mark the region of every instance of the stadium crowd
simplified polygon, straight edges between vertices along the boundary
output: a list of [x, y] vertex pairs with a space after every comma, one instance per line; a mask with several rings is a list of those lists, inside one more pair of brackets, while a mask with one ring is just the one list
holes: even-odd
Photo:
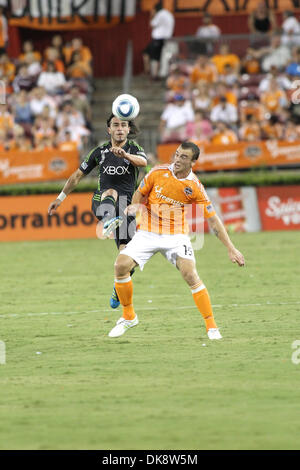
[[160, 119], [160, 139], [162, 143], [181, 141], [187, 139], [193, 139], [199, 143], [226, 144], [235, 143], [239, 141], [278, 140], [293, 141], [300, 140], [300, 106], [297, 100], [292, 100], [292, 96], [295, 91], [295, 82], [300, 76], [300, 24], [292, 12], [286, 11], [283, 16], [284, 20], [280, 30], [274, 30], [250, 39], [242, 54], [234, 52], [234, 41], [231, 50], [230, 45], [220, 40], [221, 30], [213, 23], [210, 14], [203, 17], [203, 25], [196, 33], [196, 37], [207, 40], [193, 43], [190, 48], [197, 57], [192, 62], [179, 56], [174, 58], [166, 82], [166, 104]]
[[42, 54], [35, 49], [31, 40], [24, 41], [22, 52], [16, 60], [9, 57], [3, 48], [0, 54], [0, 77], [2, 88], [1, 92], [0, 117], [0, 150], [4, 151], [17, 150], [23, 151], [34, 150], [50, 150], [57, 148], [64, 150], [83, 149], [89, 142], [92, 128], [90, 99], [92, 88], [92, 55], [90, 49], [82, 44], [82, 39], [74, 38], [70, 43], [64, 44], [61, 35], [56, 35]]

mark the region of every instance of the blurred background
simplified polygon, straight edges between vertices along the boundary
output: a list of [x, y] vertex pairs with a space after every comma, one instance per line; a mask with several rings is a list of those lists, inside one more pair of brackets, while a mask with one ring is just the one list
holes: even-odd
[[192, 140], [200, 146], [201, 155], [194, 169], [204, 185], [229, 231], [300, 230], [300, 6], [298, 1], [286, 0], [237, 2], [228, 0], [224, 2], [197, 0], [139, 0], [89, 0], [85, 2], [7, 0], [0, 3], [0, 241], [19, 240], [95, 237], [95, 221], [90, 210], [90, 199], [86, 193], [92, 193], [97, 187], [97, 172], [85, 178], [62, 206], [59, 214], [52, 222], [47, 215], [48, 202], [60, 191], [65, 181], [91, 149], [107, 140], [106, 123], [114, 98], [124, 92], [136, 96], [142, 109], [136, 121], [140, 129], [137, 140], [149, 157], [147, 171], [158, 162], [170, 162], [175, 149], [182, 140]]

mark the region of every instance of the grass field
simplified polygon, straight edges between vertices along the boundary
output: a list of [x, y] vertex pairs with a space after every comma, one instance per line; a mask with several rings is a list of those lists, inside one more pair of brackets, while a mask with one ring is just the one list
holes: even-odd
[[0, 248], [1, 273], [0, 338], [6, 345], [6, 364], [0, 366], [0, 449], [295, 449], [299, 449], [300, 419], [299, 396], [300, 366], [292, 363], [292, 341], [300, 340], [299, 321], [299, 254], [300, 248], [299, 231], [233, 235], [233, 240], [246, 257], [247, 267], [241, 268], [231, 264], [221, 243], [212, 236], [206, 236], [204, 249], [196, 253], [198, 270], [210, 293], [217, 322], [223, 337], [222, 341], [208, 342], [202, 319], [194, 305], [191, 294], [176, 270], [158, 254], [149, 262], [142, 273], [134, 274], [135, 304], [141, 324], [118, 339], [108, 338], [107, 334], [120, 316], [120, 309], [113, 311], [108, 305], [113, 279], [113, 266], [116, 250], [113, 241], [90, 240], [22, 243], [1, 243]]

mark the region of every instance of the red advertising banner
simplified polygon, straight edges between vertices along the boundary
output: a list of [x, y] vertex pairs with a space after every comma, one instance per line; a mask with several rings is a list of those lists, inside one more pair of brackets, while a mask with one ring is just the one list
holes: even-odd
[[29, 182], [56, 180], [68, 178], [79, 166], [79, 155], [77, 151], [61, 151], [57, 149], [46, 151], [36, 151], [24, 152], [18, 151], [0, 152], [0, 185]]
[[[290, 142], [272, 140], [268, 141], [247, 143], [241, 142], [235, 144], [221, 145], [206, 144], [202, 145], [199, 144], [200, 152], [199, 158], [193, 168], [193, 171], [212, 171], [230, 169], [238, 169], [262, 166], [291, 165], [290, 164], [300, 163], [300, 141], [294, 142]], [[157, 146], [158, 161], [166, 163], [170, 162], [175, 151], [180, 144], [162, 144]]]
[[300, 230], [300, 186], [292, 185], [294, 186], [283, 186], [263, 187], [257, 188], [258, 202], [262, 226], [262, 230]]

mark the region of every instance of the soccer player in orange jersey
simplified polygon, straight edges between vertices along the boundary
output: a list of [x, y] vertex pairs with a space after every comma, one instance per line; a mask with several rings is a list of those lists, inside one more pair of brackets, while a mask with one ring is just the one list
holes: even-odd
[[[133, 306], [133, 286], [129, 271], [139, 264], [141, 271], [146, 263], [156, 252], [161, 252], [169, 262], [175, 265], [190, 288], [196, 305], [203, 317], [209, 339], [222, 339], [221, 335], [215, 321], [208, 292], [197, 272], [194, 254], [190, 239], [187, 234], [188, 228], [184, 215], [186, 204], [196, 203], [202, 206], [210, 227], [227, 249], [230, 260], [240, 266], [244, 266], [245, 262], [242, 254], [235, 248], [228, 235], [225, 228], [216, 213], [202, 185], [192, 170], [192, 166], [198, 158], [200, 150], [193, 142], [184, 142], [177, 149], [174, 158], [174, 163], [168, 166], [158, 166], [147, 174], [134, 194], [131, 205], [126, 208], [127, 214], [135, 214], [140, 207], [146, 208], [142, 212], [139, 229], [125, 248], [119, 254], [115, 263], [115, 287], [120, 301], [123, 307], [123, 315], [109, 334], [110, 337], [117, 337], [122, 335], [130, 328], [138, 324], [138, 319]], [[144, 202], [146, 206], [140, 206]]]

